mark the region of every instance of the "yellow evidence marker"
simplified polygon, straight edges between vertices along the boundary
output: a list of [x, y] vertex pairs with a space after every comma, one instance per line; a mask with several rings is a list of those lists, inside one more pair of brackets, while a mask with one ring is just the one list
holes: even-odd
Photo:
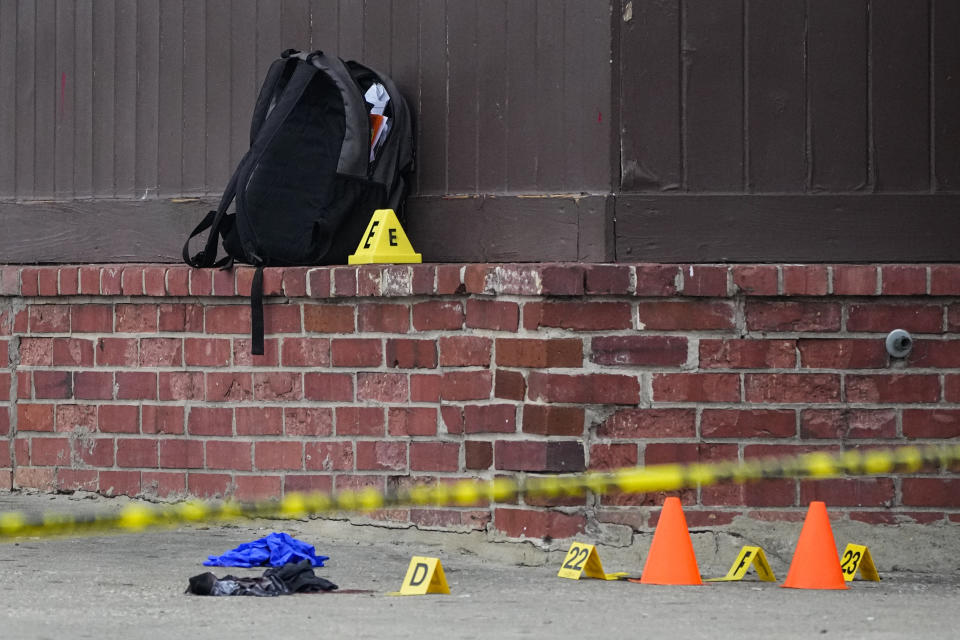
[[576, 542], [572, 542], [558, 573], [558, 577], [578, 580], [582, 578], [593, 578], [603, 580], [618, 580], [630, 574], [623, 572], [609, 574], [605, 573], [598, 553], [594, 545]]
[[724, 577], [707, 579], [706, 582], [735, 581], [739, 581], [743, 579], [752, 564], [758, 576], [761, 581], [775, 582], [776, 580], [773, 572], [770, 566], [761, 547], [755, 546], [744, 546], [741, 550], [730, 569]]
[[399, 263], [422, 263], [422, 255], [415, 252], [393, 210], [389, 209], [381, 209], [375, 211], [364, 233], [355, 253], [348, 257], [348, 264]]
[[388, 593], [387, 595], [423, 595], [432, 593], [441, 594], [451, 594], [440, 560], [436, 558], [413, 556], [411, 560], [400, 591]]
[[845, 581], [854, 581], [859, 568], [861, 579], [880, 582], [880, 577], [868, 548], [866, 545], [857, 545], [852, 543], [847, 545], [841, 558], [841, 568], [843, 575]]

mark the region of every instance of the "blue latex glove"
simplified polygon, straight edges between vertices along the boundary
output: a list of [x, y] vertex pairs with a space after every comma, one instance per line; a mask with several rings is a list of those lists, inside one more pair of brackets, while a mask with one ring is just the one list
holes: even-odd
[[265, 566], [279, 567], [291, 562], [295, 563], [305, 559], [309, 559], [313, 567], [322, 566], [329, 556], [316, 555], [314, 547], [292, 537], [285, 533], [272, 533], [267, 536], [251, 542], [244, 543], [220, 556], [210, 556], [202, 565], [209, 566], [248, 567]]

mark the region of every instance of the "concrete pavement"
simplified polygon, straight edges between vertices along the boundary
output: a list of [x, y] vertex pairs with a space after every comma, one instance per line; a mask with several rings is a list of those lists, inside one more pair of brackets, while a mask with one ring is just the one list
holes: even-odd
[[[847, 592], [796, 591], [757, 581], [688, 587], [658, 587], [619, 582], [572, 581], [555, 578], [562, 551], [546, 554], [529, 544], [485, 542], [479, 545], [468, 535], [365, 527], [330, 521], [252, 522], [236, 526], [193, 527], [149, 533], [63, 540], [35, 539], [0, 545], [0, 570], [5, 588], [0, 603], [0, 638], [157, 638], [159, 632], [172, 637], [233, 638], [572, 638], [604, 635], [685, 638], [886, 638], [954, 636], [959, 624], [960, 577], [953, 572], [885, 572], [881, 583], [856, 582]], [[314, 545], [331, 560], [316, 572], [346, 589], [371, 590], [366, 594], [323, 594], [268, 598], [214, 598], [183, 595], [188, 577], [209, 570], [200, 564], [208, 554], [220, 553], [272, 531], [285, 531]], [[398, 598], [384, 593], [398, 589], [412, 554], [440, 557], [453, 594]], [[122, 500], [72, 500], [65, 496], [0, 494], [0, 510], [78, 510], [121, 507]], [[622, 556], [600, 549], [606, 570], [641, 572], [640, 556]], [[727, 566], [701, 562], [703, 576], [722, 575]], [[213, 568], [214, 574], [257, 575], [263, 570]], [[771, 562], [781, 581], [786, 568], [775, 555]]]

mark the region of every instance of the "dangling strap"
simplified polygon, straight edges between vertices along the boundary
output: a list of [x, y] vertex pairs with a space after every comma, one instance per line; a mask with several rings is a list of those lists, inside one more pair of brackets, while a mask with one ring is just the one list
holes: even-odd
[[[208, 268], [224, 264], [226, 260], [216, 261], [218, 240], [221, 232], [221, 226], [227, 210], [235, 196], [239, 172], [235, 172], [227, 186], [217, 209], [209, 212], [192, 232], [183, 246], [182, 255], [185, 263], [195, 268]], [[210, 230], [203, 249], [195, 255], [190, 256], [190, 240], [209, 228]]]
[[251, 353], [254, 355], [264, 355], [264, 320], [263, 297], [263, 265], [258, 265], [255, 270], [251, 291], [251, 316], [252, 330]]

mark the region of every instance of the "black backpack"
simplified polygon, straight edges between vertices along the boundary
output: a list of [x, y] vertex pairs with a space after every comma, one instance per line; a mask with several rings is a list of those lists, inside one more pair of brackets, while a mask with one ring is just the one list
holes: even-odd
[[[231, 267], [235, 260], [256, 266], [251, 293], [252, 354], [263, 354], [262, 268], [268, 266], [342, 264], [357, 246], [374, 209], [393, 208], [401, 218], [408, 177], [414, 166], [413, 128], [409, 109], [391, 79], [354, 61], [346, 62], [318, 51], [308, 54], [289, 49], [271, 65], [256, 102], [251, 123], [250, 146], [228, 184], [216, 211], [210, 211], [192, 232], [183, 248], [183, 261], [196, 268]], [[363, 96], [377, 82], [385, 88], [389, 99], [383, 112], [390, 126], [372, 160], [370, 106]], [[190, 256], [190, 240], [209, 228], [204, 250]], [[218, 242], [222, 238], [226, 256], [217, 260]], [[227, 214], [227, 208], [236, 200], [235, 213]]]

